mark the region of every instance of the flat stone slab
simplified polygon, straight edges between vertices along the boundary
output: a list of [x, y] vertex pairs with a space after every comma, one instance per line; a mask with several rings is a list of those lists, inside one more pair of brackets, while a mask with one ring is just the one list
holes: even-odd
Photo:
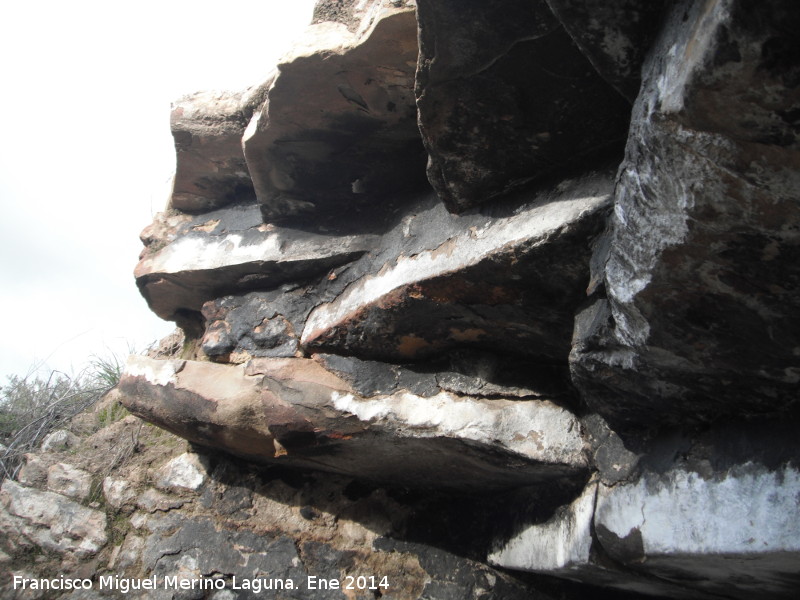
[[518, 355], [567, 360], [575, 311], [584, 299], [589, 273], [589, 243], [603, 225], [612, 185], [611, 175], [593, 173], [583, 178], [564, 181], [521, 202], [507, 205], [492, 218], [478, 213], [459, 217], [447, 214], [441, 207], [421, 205], [391, 232], [384, 235], [381, 254], [357, 266], [364, 273], [331, 302], [322, 304], [311, 312], [300, 340], [308, 350], [356, 355], [366, 358], [400, 362], [441, 354], [454, 347], [473, 346]]
[[324, 273], [333, 267], [353, 260], [373, 247], [377, 238], [371, 235], [331, 236], [284, 229], [263, 223], [258, 207], [250, 205], [209, 212], [197, 217], [160, 215], [142, 235], [146, 248], [134, 272], [140, 290], [152, 310], [162, 318], [172, 320], [182, 311], [199, 312], [204, 302], [239, 290], [249, 290], [254, 287], [273, 288], [284, 282]]
[[443, 391], [425, 398], [406, 391], [371, 397], [360, 396], [344, 381], [311, 359], [255, 359], [244, 365], [234, 366], [182, 360], [160, 361], [132, 355], [119, 387], [124, 405], [140, 417], [199, 444], [221, 449], [253, 461], [325, 470], [362, 478], [413, 486], [473, 490], [516, 487], [569, 476], [582, 477], [587, 466], [579, 421], [569, 412], [548, 401], [470, 398]]

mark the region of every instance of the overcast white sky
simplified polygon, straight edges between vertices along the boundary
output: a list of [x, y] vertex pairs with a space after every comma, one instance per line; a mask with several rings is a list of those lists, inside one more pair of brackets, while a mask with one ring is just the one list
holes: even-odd
[[0, 7], [0, 270], [0, 386], [10, 374], [25, 375], [32, 365], [44, 360], [46, 367], [76, 372], [93, 353], [124, 352], [130, 344], [139, 350], [174, 328], [150, 313], [136, 288], [132, 274], [141, 246], [137, 235], [165, 205], [174, 156], [168, 124], [170, 100], [199, 89], [239, 89], [260, 80], [310, 21], [314, 0], [141, 0], [126, 3], [103, 0], [47, 0], [36, 2], [4, 2]]

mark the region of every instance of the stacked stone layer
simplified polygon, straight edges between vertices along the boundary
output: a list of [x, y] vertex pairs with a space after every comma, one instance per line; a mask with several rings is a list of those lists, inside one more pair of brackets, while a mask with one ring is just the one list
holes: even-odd
[[270, 79], [243, 94], [199, 94], [181, 99], [171, 117], [178, 159], [172, 206], [147, 229], [136, 282], [155, 313], [182, 326], [187, 340], [181, 355], [166, 361], [132, 359], [119, 389], [131, 411], [188, 439], [263, 464], [317, 469], [389, 485], [463, 493], [501, 493], [524, 488], [573, 490], [560, 507], [498, 535], [486, 554], [493, 564], [642, 593], [679, 597], [743, 597], [753, 592], [789, 597], [795, 583], [797, 444], [790, 436], [762, 434], [797, 422], [800, 344], [798, 312], [800, 47], [793, 33], [800, 24], [800, 10], [790, 1], [765, 5], [743, 0], [668, 3], [615, 0], [611, 2], [419, 0], [415, 2], [320, 2], [308, 37], [288, 54]]

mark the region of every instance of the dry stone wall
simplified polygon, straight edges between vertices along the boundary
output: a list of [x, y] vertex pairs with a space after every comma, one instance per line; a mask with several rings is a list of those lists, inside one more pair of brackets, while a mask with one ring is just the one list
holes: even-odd
[[[138, 542], [123, 542], [118, 557], [140, 554], [138, 574], [188, 572], [205, 577], [237, 573], [344, 574], [385, 567], [399, 583], [381, 598], [631, 597], [708, 598], [793, 598], [800, 575], [797, 426], [800, 343], [798, 274], [800, 162], [800, 5], [790, 1], [710, 0], [704, 2], [451, 0], [324, 2], [318, 3], [313, 26], [266, 81], [240, 94], [197, 93], [179, 100], [171, 114], [178, 168], [170, 207], [143, 233], [144, 250], [134, 276], [152, 311], [182, 327], [186, 343], [168, 358], [131, 358], [116, 394], [132, 413], [194, 443], [206, 459], [177, 459], [154, 473], [152, 489], [131, 491], [119, 476], [102, 484], [109, 505], [150, 513]], [[39, 537], [20, 507], [21, 483], [6, 482], [3, 493], [9, 522], [27, 539], [61, 552], [62, 537]], [[69, 463], [52, 465], [38, 484], [79, 503], [83, 490]], [[256, 508], [298, 480], [314, 500], [292, 512]], [[302, 522], [335, 523], [330, 538], [313, 532]], [[100, 556], [101, 540], [92, 538], [79, 551]], [[204, 552], [199, 538], [214, 540], [214, 552]]]

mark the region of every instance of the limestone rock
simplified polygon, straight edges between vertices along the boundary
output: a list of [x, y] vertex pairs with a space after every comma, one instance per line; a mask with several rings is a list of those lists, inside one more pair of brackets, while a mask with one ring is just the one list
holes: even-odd
[[796, 39], [789, 32], [800, 25], [800, 12], [792, 2], [774, 5], [720, 1], [702, 5], [685, 1], [674, 7], [644, 68], [644, 84], [634, 110], [630, 137], [615, 194], [609, 239], [598, 246], [593, 277], [594, 305], [578, 317], [572, 362], [575, 380], [592, 406], [617, 427], [656, 421], [660, 424], [711, 420], [723, 415], [777, 414], [795, 407], [800, 369], [797, 356], [800, 300], [798, 261], [800, 209], [795, 197], [800, 181], [798, 133], [794, 115], [800, 98]]
[[591, 483], [581, 495], [568, 506], [562, 508], [546, 522], [529, 527], [510, 540], [501, 548], [490, 554], [488, 558], [490, 563], [507, 568], [537, 571], [549, 573], [558, 572], [568, 573], [576, 565], [582, 565], [589, 561], [592, 540], [590, 532], [593, 520], [597, 483]]
[[156, 482], [157, 487], [162, 489], [179, 491], [183, 490], [198, 491], [207, 479], [208, 462], [206, 458], [193, 453], [184, 453], [167, 462], [159, 471], [159, 477]]
[[66, 430], [56, 430], [47, 435], [42, 442], [41, 447], [41, 452], [50, 452], [62, 450], [69, 448], [77, 444], [78, 440], [77, 436]]
[[57, 463], [49, 467], [47, 478], [47, 487], [50, 491], [82, 501], [88, 497], [91, 489], [91, 483], [92, 477], [90, 473], [65, 463]]
[[283, 58], [264, 107], [256, 113], [244, 136], [245, 157], [266, 221], [314, 213], [316, 223], [324, 222], [326, 215], [339, 216], [344, 209], [349, 216], [347, 226], [361, 220], [369, 227], [378, 215], [385, 214], [398, 190], [419, 188], [424, 185], [424, 153], [416, 123], [416, 109], [413, 89], [417, 50], [416, 24], [413, 4], [374, 0], [368, 4], [359, 28], [352, 33], [342, 23], [324, 22], [310, 26], [304, 41]]
[[731, 598], [772, 597], [789, 597], [796, 589], [796, 566], [800, 553], [798, 525], [800, 516], [796, 499], [800, 490], [800, 473], [794, 468], [787, 467], [777, 471], [770, 471], [762, 466], [749, 463], [732, 470], [720, 478], [707, 478], [697, 473], [675, 470], [659, 475], [646, 475], [636, 483], [608, 488], [600, 486], [595, 522], [598, 539], [610, 556], [621, 563], [651, 575], [678, 582], [690, 580], [697, 589]]
[[137, 507], [147, 512], [152, 513], [159, 511], [164, 512], [182, 507], [185, 503], [185, 499], [173, 498], [154, 489], [149, 488], [137, 497], [136, 502]]
[[28, 452], [25, 456], [25, 463], [21, 468], [18, 475], [18, 482], [30, 487], [45, 487], [47, 481], [49, 464], [41, 456]]
[[107, 542], [106, 527], [106, 517], [104, 513], [84, 507], [58, 494], [24, 487], [6, 478], [0, 489], [0, 498], [2, 527], [7, 535], [21, 536], [47, 550], [60, 553], [72, 553], [80, 558], [92, 555], [99, 551]]
[[503, 488], [577, 475], [585, 469], [584, 446], [577, 419], [564, 409], [544, 400], [521, 402], [512, 400], [459, 397], [444, 391], [425, 399], [403, 390], [389, 396], [366, 398], [356, 395], [347, 383], [309, 359], [255, 359], [245, 367], [183, 361], [155, 361], [141, 357], [130, 357], [119, 389], [128, 410], [196, 443], [222, 449], [254, 461], [307, 467], [408, 485], [469, 489]]
[[393, 361], [406, 361], [440, 355], [455, 347], [476, 347], [510, 354], [520, 354], [552, 361], [564, 361], [568, 354], [574, 312], [583, 299], [589, 267], [589, 243], [602, 226], [612, 181], [606, 173], [594, 173], [576, 180], [567, 180], [532, 197], [527, 194], [499, 208], [495, 215], [476, 214], [461, 218], [448, 214], [439, 204], [421, 204], [392, 231], [383, 237], [381, 254], [362, 260], [364, 273], [334, 300], [314, 308], [307, 320], [300, 340], [307, 349]]
[[427, 172], [431, 184], [450, 210], [459, 211], [491, 200], [581, 157], [583, 163], [601, 153], [601, 161], [622, 150], [631, 107], [598, 75], [553, 14], [545, 1], [511, 0], [488, 3], [477, 0], [418, 1], [420, 53], [416, 84], [420, 128], [429, 158]]
[[592, 481], [573, 502], [556, 510], [555, 514], [546, 521], [524, 527], [508, 540], [503, 540], [488, 557], [488, 562], [496, 566], [515, 570], [530, 571], [618, 589], [622, 591], [690, 600], [692, 598], [713, 598], [695, 590], [688, 590], [659, 579], [625, 572], [612, 563], [606, 560], [598, 549], [593, 533], [598, 489], [598, 483]]
[[797, 561], [798, 493], [800, 474], [795, 466], [797, 450], [789, 440], [796, 436], [796, 423], [769, 422], [758, 426], [718, 425], [691, 438], [677, 431], [667, 432], [648, 443], [637, 470], [624, 481], [590, 483], [574, 501], [558, 509], [548, 521], [525, 526], [510, 537], [501, 539], [488, 560], [497, 566], [537, 572], [639, 593], [685, 598], [749, 598], [754, 594], [768, 598], [790, 598], [797, 576], [791, 565]]
[[116, 567], [123, 569], [136, 565], [141, 555], [145, 541], [142, 537], [129, 533], [126, 537], [117, 556]]
[[103, 480], [103, 490], [107, 503], [114, 508], [119, 509], [134, 499], [136, 495], [135, 489], [129, 482], [123, 479], [109, 476]]

